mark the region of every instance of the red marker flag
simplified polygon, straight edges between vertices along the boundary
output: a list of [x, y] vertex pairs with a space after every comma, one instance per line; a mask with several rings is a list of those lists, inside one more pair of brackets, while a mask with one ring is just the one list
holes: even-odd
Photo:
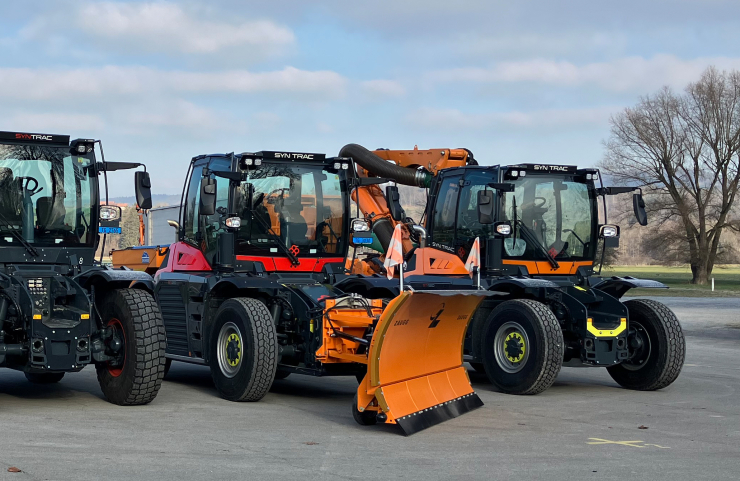
[[465, 265], [466, 271], [467, 269], [472, 279], [473, 275], [473, 268], [477, 267], [479, 273], [480, 270], [480, 244], [479, 239], [480, 238], [476, 237]]
[[402, 234], [401, 226], [399, 223], [394, 230], [392, 238], [389, 244], [384, 263], [387, 272], [387, 276], [390, 281], [394, 276], [394, 267], [403, 263]]

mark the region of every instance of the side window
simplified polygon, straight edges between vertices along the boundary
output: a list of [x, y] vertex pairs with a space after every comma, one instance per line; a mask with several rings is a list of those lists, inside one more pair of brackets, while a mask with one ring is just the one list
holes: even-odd
[[458, 208], [457, 229], [457, 239], [459, 243], [472, 246], [473, 239], [476, 237], [485, 237], [489, 235], [492, 227], [478, 223], [478, 193], [483, 190], [487, 190], [490, 193], [496, 196], [496, 191], [487, 186], [488, 178], [482, 178], [474, 176], [465, 177], [466, 179], [460, 194], [460, 199]]
[[[211, 178], [217, 181], [216, 212], [212, 215], [198, 217], [199, 246], [201, 245], [208, 261], [211, 262], [216, 250], [218, 234], [226, 229], [221, 223], [221, 214], [217, 211], [221, 208], [225, 208], [228, 215], [229, 189], [229, 180], [215, 176], [211, 174]], [[211, 159], [209, 166], [210, 171], [231, 171], [231, 158], [217, 157]], [[199, 196], [200, 190], [197, 191]]]
[[458, 195], [460, 188], [459, 183], [461, 176], [455, 176], [443, 180], [439, 188], [434, 213], [434, 223], [432, 237], [434, 243], [445, 246], [454, 250], [455, 224], [456, 211]]
[[202, 175], [202, 168], [208, 163], [204, 160], [198, 160], [190, 173], [191, 177], [186, 195], [183, 223], [184, 235], [186, 239], [194, 243], [197, 242], [196, 236], [198, 232], [198, 217], [197, 213], [198, 209], [200, 193], [200, 186]]

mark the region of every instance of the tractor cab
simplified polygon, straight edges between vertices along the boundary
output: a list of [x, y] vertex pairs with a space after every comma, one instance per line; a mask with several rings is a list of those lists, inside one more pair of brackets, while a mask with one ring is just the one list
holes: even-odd
[[[100, 141], [89, 139], [70, 140], [70, 136], [27, 133], [0, 132], [0, 366], [22, 371], [32, 383], [58, 382], [66, 373], [79, 371], [89, 364], [95, 365], [102, 390], [110, 401], [117, 404], [144, 404], [154, 399], [160, 386], [164, 364], [163, 340], [164, 329], [148, 289], [149, 277], [142, 273], [108, 269], [93, 261], [100, 233], [119, 230], [121, 208], [100, 204], [98, 177], [110, 171], [135, 168], [143, 164], [96, 161], [94, 145]], [[150, 184], [148, 173], [135, 172], [137, 202], [146, 208], [151, 207]], [[146, 352], [148, 357], [135, 355]]]
[[321, 272], [327, 264], [343, 265], [347, 250], [348, 226], [345, 220], [349, 207], [347, 188], [348, 164], [340, 159], [328, 159], [322, 154], [262, 151], [255, 153], [199, 156], [192, 160], [180, 214], [179, 231], [180, 243], [172, 247], [189, 253], [185, 264], [179, 256], [170, 267], [176, 270], [201, 270], [205, 267], [226, 270], [273, 273]]
[[[594, 182], [598, 175], [594, 169], [578, 169], [574, 166], [524, 164], [501, 169], [501, 181], [512, 185], [498, 196], [498, 210], [501, 219], [511, 224], [511, 235], [503, 241], [502, 257], [504, 266], [524, 266], [531, 275], [575, 274], [579, 267], [587, 268], [589, 272], [594, 263], [597, 242], [600, 230], [598, 214], [597, 191]], [[608, 234], [617, 233], [608, 229]]]
[[[591, 275], [596, 259], [598, 243], [602, 241], [608, 247], [618, 247], [619, 227], [599, 222], [599, 199], [607, 195], [630, 192], [637, 189], [629, 187], [596, 187], [596, 181], [601, 179], [597, 169], [579, 169], [574, 166], [521, 164], [510, 166], [468, 166], [442, 170], [434, 179], [429, 199], [426, 225], [432, 247], [456, 254], [462, 259], [466, 259], [476, 238], [480, 239], [484, 270], [492, 274], [502, 274], [557, 278], [581, 273], [583, 277]], [[634, 200], [635, 215], [641, 224], [647, 223], [641, 194], [636, 192]]]

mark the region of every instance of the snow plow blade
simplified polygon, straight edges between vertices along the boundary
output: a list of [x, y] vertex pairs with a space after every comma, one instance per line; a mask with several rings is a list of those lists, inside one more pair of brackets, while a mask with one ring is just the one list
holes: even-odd
[[475, 311], [486, 296], [498, 294], [490, 291], [471, 290], [467, 291], [405, 291], [388, 304], [376, 326], [368, 351], [368, 373], [358, 389], [358, 408], [359, 412], [376, 411], [378, 421], [400, 425], [405, 435], [409, 435], [463, 414], [483, 405], [470, 383], [462, 358], [462, 346], [467, 327]]

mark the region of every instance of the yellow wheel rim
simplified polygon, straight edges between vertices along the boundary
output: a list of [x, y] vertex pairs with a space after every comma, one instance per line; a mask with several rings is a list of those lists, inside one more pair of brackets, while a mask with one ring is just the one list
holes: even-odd
[[227, 355], [227, 361], [230, 366], [235, 367], [238, 365], [241, 359], [241, 344], [239, 336], [235, 333], [231, 333], [227, 339], [225, 348]]
[[505, 352], [508, 360], [513, 363], [519, 363], [524, 359], [526, 350], [526, 344], [525, 340], [521, 334], [517, 332], [510, 332], [505, 340]]

